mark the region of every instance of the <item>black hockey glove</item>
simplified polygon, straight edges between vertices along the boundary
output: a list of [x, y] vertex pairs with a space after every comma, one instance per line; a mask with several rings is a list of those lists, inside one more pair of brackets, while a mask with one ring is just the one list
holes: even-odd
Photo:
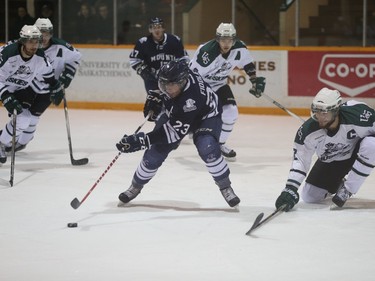
[[277, 209], [284, 205], [286, 205], [286, 208], [285, 206], [284, 211], [288, 211], [291, 210], [294, 206], [294, 205], [298, 203], [299, 199], [298, 189], [295, 187], [290, 185], [286, 185], [286, 186], [281, 193], [277, 199], [275, 203], [275, 205]]
[[250, 82], [252, 83], [252, 87], [249, 91], [251, 94], [258, 98], [261, 97], [261, 96], [265, 89], [265, 87], [266, 81], [265, 83], [266, 78], [264, 77], [252, 77], [254, 78], [250, 78]]
[[57, 82], [52, 86], [50, 88], [50, 99], [53, 104], [57, 106], [60, 104], [64, 96], [64, 91], [63, 87], [59, 81], [55, 81]]
[[135, 152], [141, 150], [147, 149], [150, 147], [149, 140], [146, 134], [142, 132], [137, 134], [129, 135], [124, 135], [120, 142], [116, 144], [117, 149], [121, 152], [126, 153], [130, 153]]
[[62, 85], [63, 85], [65, 89], [68, 88], [71, 82], [74, 77], [75, 73], [72, 71], [68, 69], [65, 69], [63, 73], [60, 76], [59, 80]]
[[136, 68], [136, 73], [142, 77], [142, 79], [150, 81], [157, 82], [157, 78], [148, 66], [144, 64], [139, 64]]
[[146, 98], [146, 100], [143, 111], [145, 118], [149, 113], [151, 110], [152, 114], [148, 119], [148, 121], [155, 121], [160, 113], [161, 113], [163, 102], [159, 94], [155, 91], [149, 91], [149, 93]]
[[16, 110], [18, 115], [20, 113], [23, 111], [22, 106], [19, 102], [15, 97], [14, 95], [6, 91], [2, 94], [1, 99], [4, 106], [10, 114], [13, 114], [14, 110]]

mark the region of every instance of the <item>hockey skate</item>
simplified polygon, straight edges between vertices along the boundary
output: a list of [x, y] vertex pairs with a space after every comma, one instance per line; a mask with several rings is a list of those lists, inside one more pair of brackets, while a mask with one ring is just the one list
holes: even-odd
[[338, 189], [335, 195], [333, 196], [332, 201], [335, 204], [339, 207], [343, 207], [346, 202], [352, 195], [352, 193], [348, 191], [345, 187], [344, 182], [343, 182], [341, 186]]
[[230, 207], [234, 207], [240, 203], [240, 200], [234, 192], [232, 188], [230, 187], [226, 187], [228, 188], [220, 189], [220, 190], [224, 198], [229, 205]]
[[[26, 148], [26, 145], [21, 145], [23, 144], [16, 143], [15, 149], [15, 153], [16, 152], [20, 151]], [[12, 149], [11, 145], [10, 147], [6, 146], [8, 147], [5, 147], [5, 151], [7, 152], [11, 152]]]
[[5, 145], [1, 143], [0, 144], [0, 163], [5, 163], [7, 159], [7, 155], [5, 149]]
[[121, 202], [126, 204], [138, 196], [138, 195], [141, 191], [143, 187], [144, 186], [138, 186], [136, 187], [132, 184], [129, 188], [129, 189], [119, 195], [119, 197], [118, 197]]
[[223, 144], [220, 145], [222, 155], [229, 161], [235, 161], [236, 159], [236, 152], [232, 149], [228, 147]]

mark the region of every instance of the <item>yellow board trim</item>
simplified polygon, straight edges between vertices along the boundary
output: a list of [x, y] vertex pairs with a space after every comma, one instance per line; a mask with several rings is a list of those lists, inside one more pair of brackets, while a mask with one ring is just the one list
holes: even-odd
[[[99, 102], [89, 102], [69, 101], [68, 107], [74, 109], [102, 110], [119, 110], [142, 111], [143, 109], [143, 104], [133, 103], [121, 103]], [[242, 114], [268, 115], [290, 115], [277, 107], [239, 107], [239, 113]], [[310, 114], [309, 109], [303, 108], [289, 108], [287, 109], [299, 116], [309, 116]], [[58, 106], [62, 108], [62, 105]]]

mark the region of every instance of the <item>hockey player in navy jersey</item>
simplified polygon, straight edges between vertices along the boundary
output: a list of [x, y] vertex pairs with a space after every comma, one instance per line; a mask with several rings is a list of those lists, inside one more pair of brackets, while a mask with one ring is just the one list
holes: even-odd
[[[162, 67], [159, 73], [158, 83], [162, 93], [160, 97], [165, 108], [167, 119], [160, 118], [157, 122], [156, 129], [148, 133], [141, 132], [133, 135], [125, 135], [116, 146], [120, 152], [129, 153], [141, 150], [146, 150], [140, 163], [134, 175], [129, 189], [119, 195], [120, 202], [127, 203], [132, 200], [140, 193], [142, 189], [154, 176], [170, 152], [178, 147], [182, 139], [189, 133], [193, 133], [193, 140], [200, 157], [205, 163], [208, 170], [229, 206], [233, 207], [239, 204], [240, 200], [232, 189], [229, 177], [230, 172], [226, 162], [222, 155], [218, 141], [222, 124], [217, 94], [203, 81], [200, 75], [189, 70], [188, 63], [182, 59], [176, 61], [171, 61]], [[149, 102], [146, 111], [160, 111], [160, 104], [151, 105]]]
[[[154, 98], [154, 92], [159, 93], [157, 77], [157, 74], [161, 67], [169, 62], [178, 58], [188, 57], [181, 40], [178, 36], [171, 34], [165, 32], [164, 21], [160, 18], [156, 17], [149, 20], [149, 30], [150, 34], [146, 37], [142, 37], [137, 41], [133, 50], [130, 55], [130, 62], [131, 66], [144, 81], [145, 88], [147, 93], [146, 99], [150, 99]], [[150, 117], [150, 121], [154, 121], [157, 117], [155, 114]]]
[[[41, 48], [42, 34], [36, 26], [32, 25], [25, 25], [20, 32], [20, 39], [16, 42], [7, 44], [5, 47], [1, 48], [0, 59], [0, 96], [4, 106], [11, 115], [17, 110], [16, 139], [17, 141], [21, 133], [29, 127], [34, 116], [40, 116], [46, 109], [53, 100], [60, 99], [63, 95], [63, 90], [60, 82], [54, 76], [53, 68], [47, 59], [43, 50]], [[13, 124], [10, 120], [1, 132], [0, 139], [0, 162], [5, 163], [7, 159], [6, 149], [10, 147], [13, 135]], [[45, 81], [46, 92], [42, 93], [37, 81]]]
[[[341, 94], [336, 90], [331, 90], [323, 87], [317, 94], [313, 100], [311, 107], [312, 118], [308, 119], [298, 130], [294, 142], [294, 155], [286, 186], [276, 201], [276, 209], [286, 204], [285, 211], [289, 211], [299, 200], [298, 189], [308, 173], [301, 195], [302, 199], [308, 203], [317, 203], [323, 201], [327, 195], [334, 194], [332, 200], [338, 207], [342, 207], [348, 199], [358, 191], [375, 166], [375, 111], [366, 104], [352, 100], [342, 104]], [[319, 157], [309, 173], [309, 171], [314, 152]]]
[[230, 161], [236, 161], [236, 152], [225, 144], [234, 128], [235, 123], [238, 118], [238, 110], [235, 98], [227, 82], [228, 77], [235, 67], [243, 69], [249, 77], [253, 87], [250, 89], [250, 93], [258, 97], [263, 93], [265, 86], [265, 77], [257, 77], [254, 60], [250, 52], [242, 41], [237, 39], [236, 30], [232, 23], [221, 23], [216, 30], [216, 38], [207, 42], [199, 46], [190, 63], [191, 69], [198, 72], [203, 78], [213, 89], [217, 94], [223, 107], [223, 112], [222, 116], [223, 124], [220, 139], [222, 154]]
[[[74, 77], [79, 65], [81, 58], [81, 53], [67, 42], [62, 39], [53, 37], [53, 26], [51, 22], [48, 18], [38, 18], [35, 23], [35, 26], [39, 29], [42, 34], [42, 48], [47, 58], [53, 67], [55, 79], [59, 80], [65, 89], [67, 89]], [[33, 139], [37, 125], [40, 119], [40, 114], [32, 114], [30, 123], [28, 128], [21, 132], [16, 144], [16, 151], [24, 149], [29, 142]], [[38, 84], [39, 89], [39, 93], [45, 94], [49, 92], [49, 88], [43, 80], [41, 81], [37, 81], [34, 83]], [[63, 95], [54, 98], [51, 102], [55, 105], [59, 105], [63, 99]]]

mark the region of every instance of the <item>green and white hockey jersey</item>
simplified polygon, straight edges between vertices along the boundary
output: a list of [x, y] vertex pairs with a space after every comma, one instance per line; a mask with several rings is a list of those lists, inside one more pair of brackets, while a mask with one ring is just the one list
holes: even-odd
[[339, 115], [339, 126], [337, 131], [333, 132], [319, 128], [318, 122], [311, 118], [304, 123], [299, 129], [296, 134], [294, 142], [294, 155], [287, 182], [288, 185], [292, 185], [298, 188], [306, 176], [310, 168], [312, 158], [315, 152], [320, 161], [328, 163], [335, 161], [342, 161], [351, 158], [353, 152], [358, 142], [366, 136], [375, 135], [375, 111], [364, 103], [351, 100], [340, 106]]
[[[43, 49], [48, 60], [52, 66], [54, 71], [54, 76], [58, 81], [61, 74], [67, 73], [73, 78], [76, 72], [76, 71], [79, 66], [81, 58], [81, 53], [67, 42], [61, 39], [55, 38], [51, 38], [51, 45], [47, 48]], [[37, 84], [41, 90], [45, 93], [49, 92], [49, 86], [43, 81], [38, 81]]]
[[59, 79], [60, 75], [68, 68], [70, 72], [75, 73], [79, 65], [82, 56], [80, 52], [67, 42], [61, 39], [57, 38], [51, 38], [51, 44], [48, 48], [44, 49], [45, 54], [52, 65], [55, 73], [55, 79]]
[[35, 55], [28, 59], [23, 58], [20, 53], [21, 44], [14, 42], [0, 49], [0, 96], [7, 91], [11, 93], [26, 88], [30, 86], [36, 93], [42, 93], [37, 81], [46, 81], [48, 84], [55, 80], [53, 69], [46, 57], [43, 50], [38, 49]]
[[216, 91], [227, 83], [227, 79], [231, 71], [236, 67], [240, 69], [244, 69], [249, 76], [255, 74], [254, 60], [246, 46], [241, 40], [237, 40], [235, 44], [231, 49], [228, 54], [222, 55], [220, 52], [220, 48], [219, 44], [216, 40], [212, 40], [199, 46], [190, 63], [190, 67], [193, 71], [197, 71], [210, 86]]

